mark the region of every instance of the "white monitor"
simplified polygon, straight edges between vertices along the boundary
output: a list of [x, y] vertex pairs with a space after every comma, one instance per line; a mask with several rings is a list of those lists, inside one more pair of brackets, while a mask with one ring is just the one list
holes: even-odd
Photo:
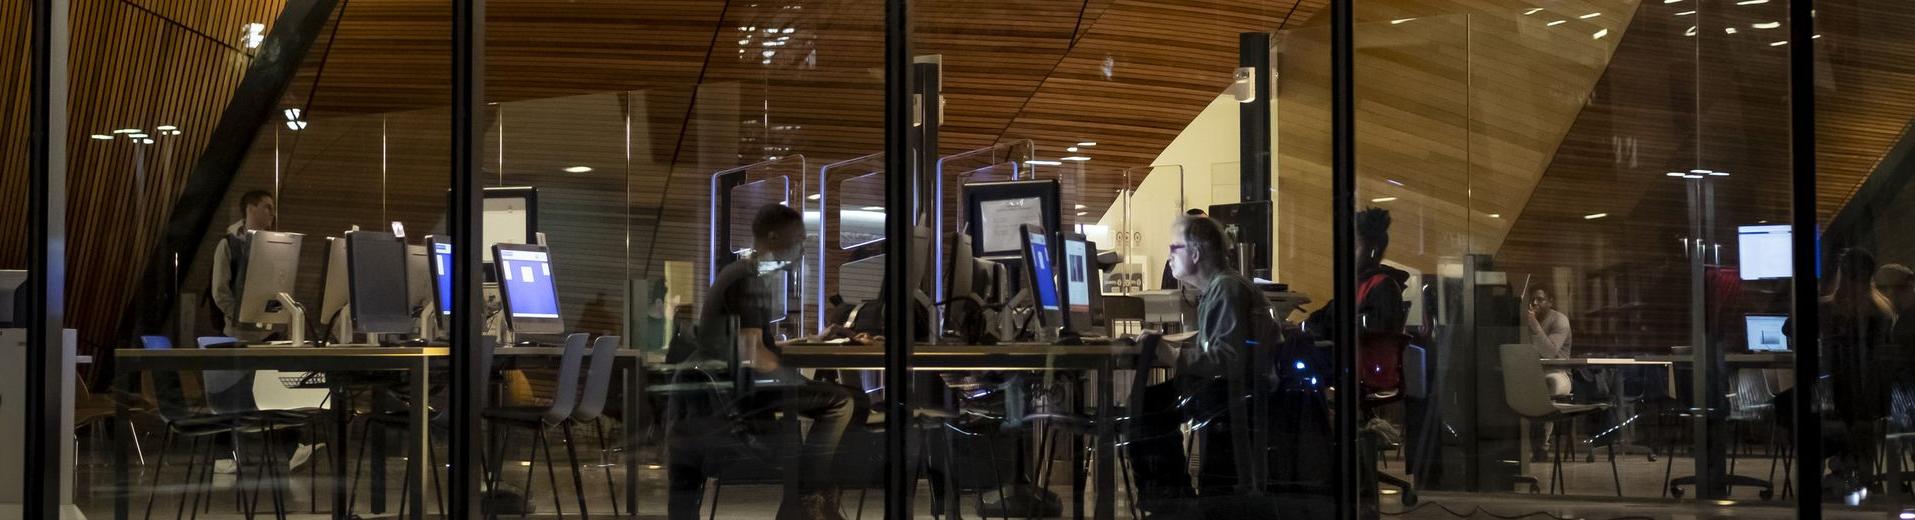
[[1788, 278], [1793, 277], [1791, 225], [1756, 225], [1738, 227], [1738, 250], [1740, 278], [1746, 280]]
[[423, 244], [408, 244], [406, 248], [406, 277], [407, 287], [406, 300], [410, 309], [416, 314], [426, 306], [432, 299], [432, 285], [428, 268], [429, 262], [427, 246]]
[[350, 280], [348, 271], [346, 242], [344, 238], [327, 237], [328, 247], [321, 306], [318, 321], [328, 327], [332, 326], [342, 319], [350, 319], [343, 311], [350, 298]]
[[296, 233], [265, 231], [248, 231], [251, 235], [237, 318], [239, 322], [262, 324], [275, 324], [292, 323], [294, 313], [279, 296], [292, 294], [295, 287], [303, 235]]
[[1790, 350], [1788, 341], [1783, 331], [1787, 316], [1783, 315], [1769, 315], [1751, 314], [1745, 316], [1745, 322], [1748, 350], [1752, 352], [1786, 352]]

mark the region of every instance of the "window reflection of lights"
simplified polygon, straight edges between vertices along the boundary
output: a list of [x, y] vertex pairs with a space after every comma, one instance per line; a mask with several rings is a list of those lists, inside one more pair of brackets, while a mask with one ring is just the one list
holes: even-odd
[[1394, 179], [1386, 179], [1386, 182], [1400, 187], [1405, 185], [1404, 183], [1398, 180]]
[[812, 194], [807, 197], [808, 200], [812, 200], [816, 201], [821, 199], [821, 194]]
[[768, 65], [772, 63], [772, 60], [768, 59], [761, 60], [761, 64]]
[[1744, 6], [1751, 5], [1756, 5], [1765, 4], [1769, 2], [1769, 0], [1742, 0], [1737, 2], [1736, 1], [1736, 5]]
[[884, 211], [885, 209], [884, 207], [876, 206], [865, 206], [860, 209], [866, 211]]
[[1604, 218], [1610, 215], [1606, 213], [1597, 213], [1593, 214], [1590, 214], [1583, 217], [1586, 220], [1592, 220]]
[[1684, 11], [1675, 13], [1675, 16], [1687, 16], [1696, 14], [1697, 11], [1691, 10], [1689, 11]]
[[1583, 15], [1579, 16], [1580, 19], [1590, 19], [1595, 18], [1600, 16], [1600, 12], [1593, 12]]
[[794, 28], [787, 27], [782, 30], [783, 35], [784, 34], [791, 34], [795, 32]]
[[1035, 166], [1059, 166], [1063, 164], [1059, 161], [1045, 160], [1027, 160], [1024, 164]]
[[1380, 197], [1371, 199], [1371, 202], [1376, 203], [1384, 203], [1393, 202], [1399, 199], [1396, 197]]
[[776, 34], [779, 32], [777, 28], [766, 28], [764, 33], [771, 34]]
[[1076, 212], [1076, 216], [1084, 216], [1088, 215], [1088, 212], [1078, 211], [1080, 212]]
[[1085, 156], [1069, 156], [1060, 158], [1061, 161], [1073, 161], [1080, 162], [1087, 161], [1091, 160], [1091, 157]]
[[1764, 22], [1751, 24], [1751, 27], [1757, 29], [1773, 29], [1778, 28], [1782, 25], [1776, 21], [1771, 21], [1769, 22]]
[[738, 44], [743, 45], [747, 45], [751, 42], [750, 41], [749, 39], [740, 39], [739, 41], [738, 39]]
[[140, 141], [143, 144], [154, 144], [155, 140], [149, 138], [148, 139], [144, 139]]
[[1600, 39], [1606, 36], [1610, 32], [1606, 29], [1601, 29], [1592, 34], [1592, 39]]
[[787, 42], [783, 41], [768, 41], [761, 44], [764, 47], [774, 47], [786, 45]]
[[89, 137], [96, 140], [112, 140], [114, 137], [110, 135], [98, 134], [93, 134]]
[[1533, 8], [1523, 11], [1525, 16], [1534, 14], [1543, 10], [1544, 9], [1539, 7], [1537, 8]]
[[1782, 46], [1789, 43], [1786, 41], [1777, 41], [1769, 44], [1769, 46], [1773, 47], [1777, 47]]
[[780, 36], [777, 41], [786, 41], [790, 40], [791, 36]]
[[1676, 178], [1686, 177], [1688, 174], [1684, 172], [1669, 172], [1664, 175], [1671, 177], [1678, 177]]
[[289, 130], [296, 131], [302, 130], [307, 127], [307, 122], [294, 120], [295, 121], [286, 121], [285, 123]]
[[777, 51], [771, 50], [766, 50], [761, 53], [762, 57], [768, 58], [773, 57]]
[[286, 119], [299, 119], [302, 114], [302, 110], [298, 108], [288, 108], [283, 110]]
[[1086, 205], [1082, 204], [1075, 204], [1073, 209], [1078, 209], [1080, 210], [1085, 209], [1088, 207]]
[[1551, 22], [1547, 23], [1546, 26], [1551, 26], [1551, 27], [1567, 23], [1567, 20], [1558, 20]]
[[740, 31], [750, 31], [751, 29], [750, 27], [746, 26], [742, 26], [738, 27], [739, 32]]
[[1701, 179], [1705, 177], [1703, 175], [1689, 174], [1683, 176], [1683, 178], [1692, 180], [1697, 179]]
[[1728, 172], [1718, 171], [1713, 171], [1708, 173], [1709, 176], [1720, 177], [1726, 177], [1732, 175]]
[[1491, 218], [1498, 219], [1502, 217], [1499, 213], [1492, 213], [1487, 215]]
[[1822, 35], [1818, 34], [1816, 34], [1812, 36], [1812, 39], [1818, 39], [1822, 37]]

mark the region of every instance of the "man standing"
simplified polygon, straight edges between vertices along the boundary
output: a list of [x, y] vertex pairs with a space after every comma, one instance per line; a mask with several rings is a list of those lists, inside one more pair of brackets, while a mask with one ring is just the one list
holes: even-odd
[[240, 299], [242, 295], [251, 238], [249, 231], [268, 231], [274, 229], [276, 216], [276, 200], [270, 192], [254, 190], [243, 194], [239, 201], [241, 219], [228, 226], [214, 253], [211, 287], [214, 303], [224, 317], [223, 334], [245, 342], [257, 342], [266, 340], [273, 333], [273, 329], [238, 321]]
[[[1525, 343], [1533, 347], [1540, 359], [1566, 359], [1570, 357], [1572, 332], [1567, 316], [1555, 309], [1553, 299], [1545, 289], [1533, 289], [1523, 316]], [[1571, 395], [1572, 379], [1568, 369], [1553, 369], [1545, 372], [1545, 378], [1551, 397], [1561, 397]], [[1532, 441], [1532, 462], [1548, 461], [1544, 447], [1552, 429], [1550, 424], [1534, 420], [1530, 426]]]

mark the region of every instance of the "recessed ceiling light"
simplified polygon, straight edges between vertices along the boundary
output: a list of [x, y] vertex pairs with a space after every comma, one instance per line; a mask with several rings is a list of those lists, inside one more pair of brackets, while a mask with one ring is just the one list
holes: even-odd
[[860, 210], [867, 211], [884, 211], [885, 209], [884, 207], [876, 206], [863, 206]]
[[1687, 16], [1696, 14], [1696, 11], [1692, 10], [1684, 11], [1675, 13], [1675, 16]]
[[1783, 46], [1789, 43], [1786, 41], [1778, 41], [1768, 44], [1772, 47]]
[[1682, 172], [1668, 172], [1665, 176], [1674, 177], [1684, 177], [1689, 174]]
[[1083, 147], [1092, 147], [1097, 145], [1097, 142], [1079, 142], [1076, 146]]
[[1600, 12], [1593, 12], [1583, 15], [1579, 16], [1580, 19], [1590, 19], [1595, 18], [1600, 16]]
[[1091, 157], [1085, 156], [1068, 156], [1060, 158], [1061, 161], [1077, 161], [1079, 162], [1091, 160]]
[[1600, 39], [1607, 35], [1610, 32], [1606, 29], [1601, 29], [1592, 34], [1592, 39]]
[[812, 194], [807, 197], [808, 200], [820, 200], [821, 198], [821, 194]]
[[1778, 28], [1782, 25], [1777, 21], [1770, 21], [1768, 22], [1763, 22], [1751, 24], [1751, 27], [1758, 29], [1773, 29]]
[[1370, 199], [1374, 203], [1384, 203], [1391, 202], [1397, 200], [1397, 197], [1381, 197]]
[[1555, 26], [1563, 24], [1568, 22], [1565, 20], [1558, 20], [1551, 22], [1547, 23], [1546, 26]]
[[593, 171], [593, 168], [586, 166], [573, 166], [564, 168], [563, 171], [570, 173], [585, 173]]
[[1415, 18], [1406, 18], [1402, 19], [1396, 19], [1389, 22], [1394, 25], [1404, 23], [1415, 20]]
[[1544, 9], [1539, 7], [1537, 8], [1532, 8], [1524, 11], [1523, 15], [1531, 15], [1535, 13], [1543, 10]]
[[1073, 146], [1065, 148], [1067, 152], [1077, 152], [1079, 151], [1079, 147]]
[[1587, 220], [1591, 220], [1604, 218], [1609, 215], [1606, 213], [1597, 213], [1593, 214], [1585, 215], [1583, 218]]
[[1492, 213], [1487, 215], [1491, 218], [1501, 219], [1501, 215], [1498, 213]]
[[93, 134], [89, 137], [96, 140], [110, 140], [114, 137], [110, 135], [97, 134]]
[[125, 128], [123, 129], [117, 129], [112, 131], [111, 133], [116, 134], [123, 134], [138, 133], [143, 131], [138, 128]]
[[158, 125], [155, 130], [166, 131], [176, 130], [178, 126], [170, 125]]
[[1059, 161], [1043, 160], [1028, 160], [1024, 162], [1028, 165], [1038, 165], [1057, 166], [1063, 164]]

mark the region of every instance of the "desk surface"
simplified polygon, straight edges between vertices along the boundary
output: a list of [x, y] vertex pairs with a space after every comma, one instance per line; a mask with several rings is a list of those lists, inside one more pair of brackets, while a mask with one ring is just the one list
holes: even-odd
[[[1077, 370], [1106, 368], [1129, 368], [1134, 364], [1137, 347], [1124, 345], [1092, 346], [1026, 345], [918, 345], [913, 347], [912, 365], [914, 370]], [[878, 345], [857, 346], [788, 346], [783, 349], [782, 358], [786, 364], [803, 368], [848, 369], [882, 369], [885, 365], [885, 349]]]
[[1570, 358], [1566, 359], [1545, 359], [1540, 361], [1544, 366], [1567, 367], [1615, 366], [1635, 366], [1668, 365], [1672, 362], [1632, 358]]

